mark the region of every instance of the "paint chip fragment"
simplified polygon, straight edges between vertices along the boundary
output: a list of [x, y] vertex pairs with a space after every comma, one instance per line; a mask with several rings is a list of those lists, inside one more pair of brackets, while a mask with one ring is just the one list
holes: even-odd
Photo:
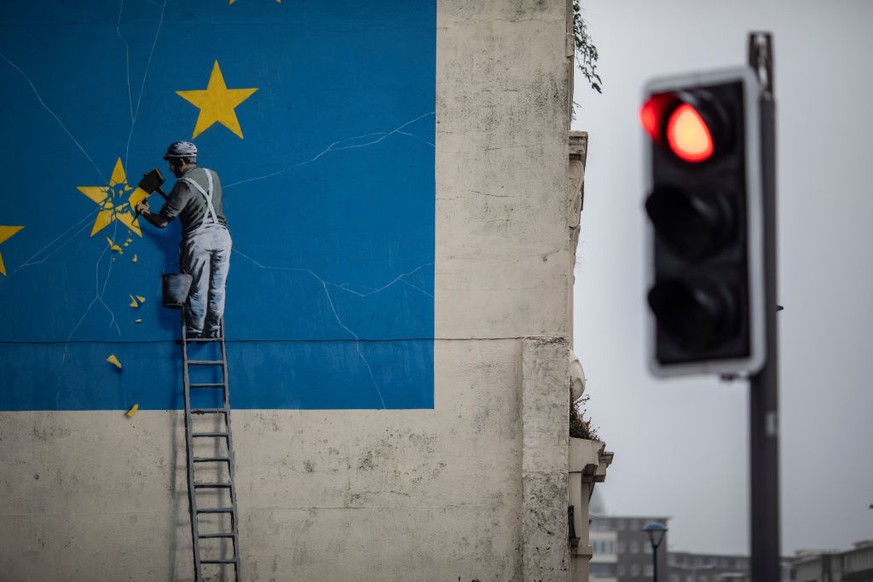
[[120, 253], [118, 254], [123, 254], [123, 249], [112, 241], [112, 239], [108, 237], [106, 237], [106, 239], [109, 245], [110, 249], [110, 250]]
[[136, 298], [140, 304], [143, 304], [146, 300], [147, 299], [143, 296], [137, 295]]
[[138, 256], [135, 254], [132, 258], [132, 262], [136, 263], [138, 260]]
[[122, 368], [122, 364], [114, 354], [110, 354], [107, 358], [106, 361], [112, 364], [120, 369]]
[[141, 324], [142, 320], [143, 319], [139, 318], [135, 320], [135, 323], [139, 324], [140, 322]]
[[136, 413], [138, 410], [138, 403], [136, 403], [127, 411], [126, 416], [129, 417], [133, 417]]

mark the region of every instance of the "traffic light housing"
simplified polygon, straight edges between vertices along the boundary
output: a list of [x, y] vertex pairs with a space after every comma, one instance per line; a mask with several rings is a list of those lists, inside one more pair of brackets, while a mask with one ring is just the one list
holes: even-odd
[[759, 371], [765, 359], [763, 299], [763, 234], [759, 92], [758, 82], [750, 68], [728, 70], [654, 79], [646, 85], [640, 119], [645, 132], [646, 192], [645, 209], [649, 219], [650, 265], [647, 299], [650, 315], [651, 368], [656, 375], [667, 376], [698, 373], [736, 374]]

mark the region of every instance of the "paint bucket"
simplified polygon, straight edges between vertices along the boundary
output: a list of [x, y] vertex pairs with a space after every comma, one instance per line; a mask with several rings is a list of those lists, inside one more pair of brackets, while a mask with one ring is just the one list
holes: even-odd
[[165, 307], [174, 308], [180, 308], [184, 306], [187, 301], [193, 279], [192, 275], [184, 274], [162, 274], [162, 303]]

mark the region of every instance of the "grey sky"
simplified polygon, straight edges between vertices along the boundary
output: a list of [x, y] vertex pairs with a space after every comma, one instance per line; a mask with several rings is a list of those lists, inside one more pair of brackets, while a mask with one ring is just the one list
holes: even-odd
[[873, 146], [873, 75], [871, 71], [873, 3], [866, 0], [789, 0], [717, 2], [694, 0], [584, 0], [583, 12], [599, 51], [604, 94], [591, 92], [577, 73], [575, 128], [590, 132], [585, 206], [577, 261], [575, 347], [588, 376], [589, 412], [616, 458], [601, 492], [608, 514], [671, 515], [670, 542], [674, 549], [719, 553], [748, 552], [748, 389], [745, 382], [725, 383], [705, 377], [655, 381], [646, 367], [644, 284], [645, 254], [641, 156], [643, 145], [637, 117], [643, 83], [652, 76], [744, 64], [748, 31], [765, 29], [774, 33], [778, 137], [780, 301], [786, 308], [780, 315], [782, 547], [786, 555], [802, 548], [849, 548], [853, 542], [873, 536], [873, 385], [868, 378], [873, 361], [873, 280], [869, 258], [873, 243]]

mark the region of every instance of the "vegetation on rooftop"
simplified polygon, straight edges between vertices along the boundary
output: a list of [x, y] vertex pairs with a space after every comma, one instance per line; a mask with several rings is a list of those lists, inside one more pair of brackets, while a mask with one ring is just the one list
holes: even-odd
[[569, 414], [569, 433], [570, 437], [592, 440], [601, 440], [597, 434], [597, 428], [593, 426], [590, 418], [586, 420], [583, 416], [587, 410], [586, 406], [589, 399], [589, 395], [584, 395], [574, 402], [571, 402]]

